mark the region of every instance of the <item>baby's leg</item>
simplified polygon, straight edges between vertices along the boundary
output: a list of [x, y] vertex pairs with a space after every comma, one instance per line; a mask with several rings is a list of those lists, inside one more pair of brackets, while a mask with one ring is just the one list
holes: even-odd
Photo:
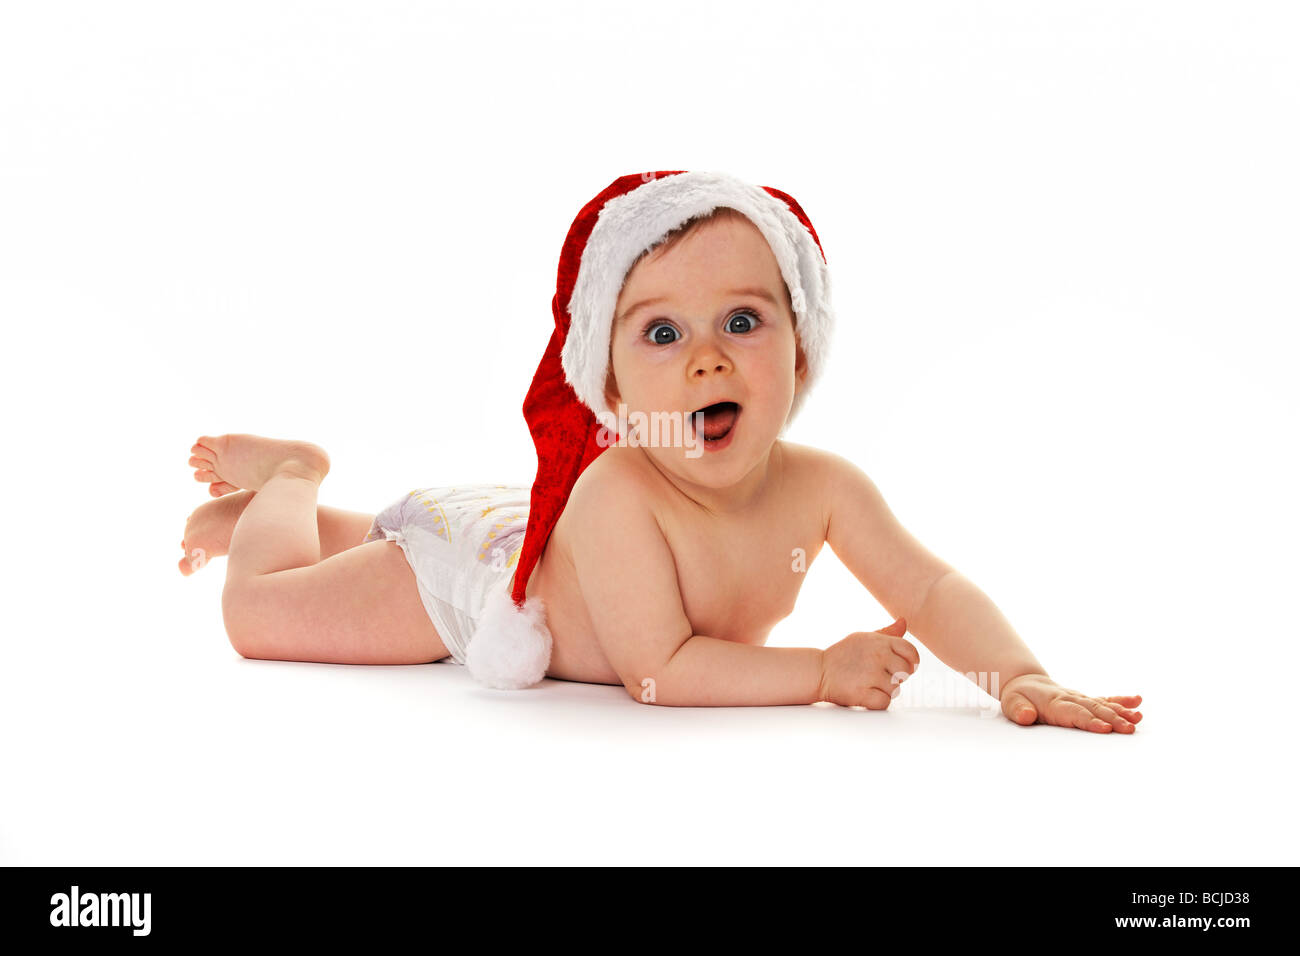
[[317, 524], [322, 560], [361, 544], [369, 531], [374, 519], [374, 515], [360, 512], [354, 512], [323, 505], [317, 505]]
[[[207, 440], [221, 446], [250, 478], [232, 483], [259, 487], [237, 522], [230, 546], [222, 601], [224, 622], [232, 644], [242, 656], [251, 658], [362, 664], [408, 664], [434, 662], [450, 655], [422, 605], [412, 568], [397, 543], [384, 540], [361, 544], [322, 559], [317, 527], [317, 492], [329, 462], [304, 461], [300, 448], [292, 459], [275, 443], [262, 438], [256, 450], [239, 435]], [[213, 472], [221, 473], [223, 449], [216, 448]], [[265, 460], [248, 464], [260, 454]]]
[[[212, 499], [200, 505], [188, 516], [183, 537], [180, 543], [184, 555], [177, 564], [182, 574], [188, 576], [215, 558], [228, 554], [232, 535], [239, 518], [256, 493], [248, 490], [241, 490]], [[374, 519], [373, 515], [321, 505], [317, 506], [317, 526], [322, 560], [363, 543]]]
[[384, 540], [362, 544], [309, 566], [290, 568], [238, 580], [228, 576], [222, 597], [223, 614], [230, 643], [245, 658], [351, 664], [427, 664], [450, 656], [423, 606], [409, 561], [395, 542]]

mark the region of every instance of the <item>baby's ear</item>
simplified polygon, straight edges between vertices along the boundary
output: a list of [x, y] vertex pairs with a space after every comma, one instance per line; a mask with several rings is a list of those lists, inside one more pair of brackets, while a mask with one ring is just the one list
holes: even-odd
[[607, 374], [604, 395], [607, 407], [613, 414], [617, 414], [617, 406], [621, 399], [611, 367]]
[[796, 384], [798, 387], [802, 387], [806, 381], [808, 373], [808, 366], [807, 359], [801, 344], [796, 336], [796, 362], [795, 366]]

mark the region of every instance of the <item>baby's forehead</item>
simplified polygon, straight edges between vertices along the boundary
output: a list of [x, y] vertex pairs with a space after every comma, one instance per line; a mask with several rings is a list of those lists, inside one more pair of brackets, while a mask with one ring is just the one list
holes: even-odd
[[680, 275], [657, 270], [635, 275], [629, 270], [617, 298], [614, 319], [614, 325], [641, 305], [658, 303], [669, 306], [699, 293], [724, 298], [747, 296], [765, 300], [776, 306], [792, 307], [791, 293], [782, 273], [774, 263], [770, 270], [747, 263], [742, 266], [711, 265], [692, 274]]
[[758, 228], [746, 218], [738, 214], [735, 219], [705, 221], [691, 233], [680, 236], [671, 245], [658, 244], [641, 253], [624, 274], [619, 295], [626, 294], [631, 286], [640, 291], [653, 288], [670, 292], [685, 285], [736, 285], [771, 289], [774, 293], [786, 284], [777, 259], [766, 239]]

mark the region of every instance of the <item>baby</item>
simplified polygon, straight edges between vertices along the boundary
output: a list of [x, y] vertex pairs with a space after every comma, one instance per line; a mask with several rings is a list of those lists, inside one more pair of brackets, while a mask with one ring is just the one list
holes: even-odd
[[[222, 613], [234, 649], [247, 658], [381, 664], [484, 660], [504, 617], [517, 617], [540, 644], [506, 646], [503, 666], [532, 676], [494, 686], [524, 686], [538, 677], [620, 685], [638, 702], [683, 706], [783, 705], [822, 702], [884, 710], [920, 662], [908, 630], [958, 673], [989, 675], [986, 688], [1013, 722], [1131, 733], [1141, 718], [1139, 696], [1092, 697], [1056, 684], [987, 596], [953, 567], [930, 553], [899, 524], [869, 477], [845, 458], [779, 437], [807, 393], [825, 349], [826, 276], [815, 231], [791, 196], [719, 174], [673, 171], [621, 177], [584, 208], [566, 241], [555, 304], [557, 328], [525, 405], [540, 453], [538, 479], [530, 489], [476, 486], [416, 490], [376, 517], [317, 505], [317, 490], [330, 468], [327, 453], [311, 443], [237, 434], [199, 438], [189, 462], [217, 499], [196, 509], [187, 523], [180, 569], [187, 575], [217, 555], [228, 554]], [[771, 628], [792, 611], [804, 575], [825, 542], [896, 621], [879, 631], [853, 633], [826, 649], [764, 647]], [[654, 237], [650, 245], [601, 246], [621, 221]], [[591, 312], [598, 334], [580, 340], [579, 319]], [[562, 346], [566, 384], [558, 373]]]

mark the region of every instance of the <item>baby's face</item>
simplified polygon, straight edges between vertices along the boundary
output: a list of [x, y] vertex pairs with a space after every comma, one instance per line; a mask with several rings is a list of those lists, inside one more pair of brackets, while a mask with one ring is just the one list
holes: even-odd
[[678, 412], [685, 416], [714, 403], [731, 400], [741, 408], [723, 446], [688, 455], [683, 448], [646, 446], [645, 451], [675, 470], [687, 469], [694, 478], [715, 486], [737, 480], [762, 460], [774, 443], [788, 417], [796, 391], [807, 377], [806, 363], [797, 345], [788, 294], [775, 257], [760, 231], [746, 218], [711, 220], [664, 253], [645, 257], [630, 271], [617, 301], [611, 337], [612, 387], [607, 395], [610, 412], [617, 416], [620, 402], [628, 412]]

